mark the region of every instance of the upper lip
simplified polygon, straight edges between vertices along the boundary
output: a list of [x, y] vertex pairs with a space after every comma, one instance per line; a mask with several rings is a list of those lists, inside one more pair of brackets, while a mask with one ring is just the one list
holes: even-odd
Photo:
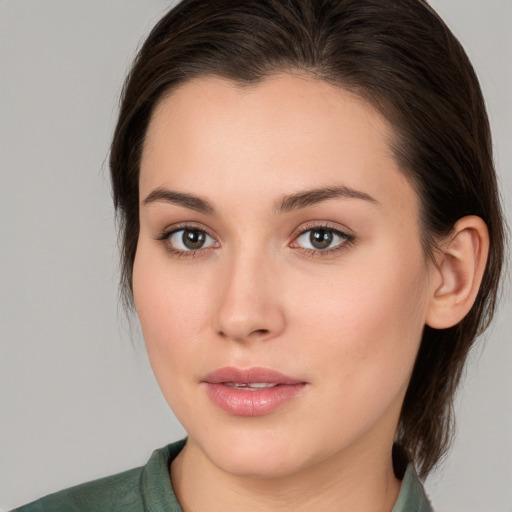
[[222, 367], [207, 374], [202, 380], [207, 383], [213, 384], [228, 383], [261, 383], [278, 384], [291, 385], [304, 383], [304, 381], [287, 376], [273, 369], [262, 367], [239, 368], [233, 367]]

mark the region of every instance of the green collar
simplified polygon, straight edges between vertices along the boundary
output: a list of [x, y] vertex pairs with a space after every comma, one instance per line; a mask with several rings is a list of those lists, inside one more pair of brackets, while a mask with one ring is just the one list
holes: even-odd
[[[169, 477], [169, 466], [185, 445], [186, 440], [182, 440], [155, 451], [146, 465], [143, 469], [141, 483], [145, 504], [145, 509], [155, 512], [183, 512], [173, 491]], [[427, 498], [421, 483], [412, 464], [409, 464], [405, 473], [397, 501], [391, 512], [434, 512]]]

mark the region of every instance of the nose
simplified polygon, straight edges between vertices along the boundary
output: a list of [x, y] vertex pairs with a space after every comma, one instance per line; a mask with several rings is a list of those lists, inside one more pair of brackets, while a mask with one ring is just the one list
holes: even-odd
[[267, 340], [280, 335], [285, 326], [285, 317], [283, 308], [279, 298], [279, 279], [276, 279], [276, 270], [268, 261], [254, 255], [239, 255], [226, 262], [226, 271], [219, 274], [220, 292], [213, 320], [213, 329], [222, 337], [240, 342], [252, 340]]

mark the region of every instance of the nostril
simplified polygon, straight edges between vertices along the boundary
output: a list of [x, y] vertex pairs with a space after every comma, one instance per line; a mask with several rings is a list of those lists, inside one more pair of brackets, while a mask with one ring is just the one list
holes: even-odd
[[248, 335], [243, 335], [237, 336], [233, 333], [229, 334], [221, 330], [217, 333], [223, 338], [232, 338], [241, 341], [245, 339], [264, 337], [269, 335], [271, 331], [267, 329], [255, 329], [257, 330], [250, 331]]
[[270, 331], [266, 329], [260, 329], [253, 331], [253, 334], [264, 335], [270, 334], [269, 333]]

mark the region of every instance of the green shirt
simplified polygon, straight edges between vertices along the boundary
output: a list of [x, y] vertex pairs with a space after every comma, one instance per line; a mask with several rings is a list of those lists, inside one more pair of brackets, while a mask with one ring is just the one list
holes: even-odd
[[[169, 476], [169, 466], [186, 442], [183, 440], [154, 451], [146, 466], [133, 469], [122, 473], [83, 484], [49, 495], [32, 503], [13, 510], [13, 512], [183, 512], [173, 491]], [[422, 487], [411, 464], [409, 465], [403, 479], [398, 499], [392, 512], [433, 512]]]

